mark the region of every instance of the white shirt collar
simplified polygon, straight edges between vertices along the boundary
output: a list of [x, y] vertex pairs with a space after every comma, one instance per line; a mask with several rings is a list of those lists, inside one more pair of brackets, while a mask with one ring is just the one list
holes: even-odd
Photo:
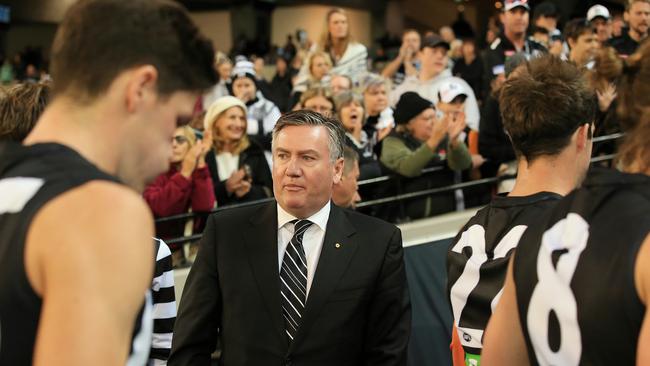
[[[320, 210], [306, 219], [317, 225], [322, 231], [325, 231], [329, 217], [330, 212], [331, 208], [331, 201], [328, 201]], [[278, 229], [283, 227], [291, 221], [297, 218], [287, 212], [277, 203]]]

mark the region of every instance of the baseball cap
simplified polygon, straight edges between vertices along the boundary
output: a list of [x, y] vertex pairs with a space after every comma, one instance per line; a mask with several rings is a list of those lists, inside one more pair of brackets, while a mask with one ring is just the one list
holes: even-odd
[[444, 103], [450, 103], [457, 97], [461, 95], [468, 96], [462, 84], [457, 81], [452, 79], [453, 80], [447, 80], [442, 82], [439, 88], [439, 94], [440, 100]]
[[611, 16], [609, 11], [605, 6], [598, 4], [589, 8], [588, 12], [587, 13], [587, 20], [590, 22], [595, 19], [595, 18], [600, 17], [604, 18], [606, 20], [610, 19]]
[[506, 0], [505, 3], [504, 7], [504, 11], [509, 11], [517, 7], [523, 7], [528, 11], [530, 11], [530, 7], [528, 3], [528, 0]]
[[440, 37], [436, 35], [432, 35], [425, 37], [422, 41], [421, 45], [421, 49], [427, 47], [431, 48], [442, 47], [446, 48], [448, 50], [450, 49], [450, 45], [445, 40]]

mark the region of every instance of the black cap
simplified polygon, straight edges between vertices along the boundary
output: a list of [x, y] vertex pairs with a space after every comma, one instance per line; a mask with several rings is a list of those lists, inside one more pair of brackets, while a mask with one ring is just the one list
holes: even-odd
[[396, 124], [406, 124], [413, 118], [418, 115], [427, 108], [435, 108], [432, 102], [422, 97], [415, 92], [405, 92], [400, 98], [395, 108], [394, 117]]
[[450, 45], [445, 40], [440, 37], [436, 35], [429, 35], [431, 36], [426, 36], [422, 41], [421, 45], [421, 49], [424, 49], [426, 47], [434, 48], [439, 47], [443, 47], [447, 49], [448, 50], [450, 49]]

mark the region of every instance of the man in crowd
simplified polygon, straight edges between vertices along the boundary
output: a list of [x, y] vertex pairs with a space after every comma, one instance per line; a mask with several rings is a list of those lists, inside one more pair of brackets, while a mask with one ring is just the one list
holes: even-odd
[[344, 133], [339, 122], [314, 112], [303, 110], [287, 113], [278, 120], [273, 133], [273, 182], [276, 201], [249, 206], [212, 215], [208, 222], [197, 257], [186, 283], [175, 328], [170, 365], [209, 365], [219, 337], [222, 345], [222, 363], [228, 365], [266, 365], [281, 364], [316, 365], [406, 365], [406, 353], [410, 329], [410, 302], [407, 288], [400, 231], [394, 226], [374, 218], [340, 208], [330, 203], [333, 186], [340, 183], [344, 164], [343, 155]]
[[332, 97], [335, 97], [343, 92], [348, 91], [352, 89], [352, 81], [349, 76], [343, 75], [333, 75], [330, 80], [330, 86]]
[[422, 97], [431, 101], [434, 105], [438, 103], [440, 86], [442, 82], [453, 80], [462, 86], [467, 97], [464, 110], [466, 117], [466, 123], [473, 130], [478, 131], [480, 117], [477, 100], [471, 87], [462, 79], [453, 76], [448, 66], [449, 59], [447, 53], [449, 50], [449, 44], [439, 37], [434, 35], [434, 36], [425, 37], [418, 56], [421, 62], [421, 68], [418, 74], [408, 78], [390, 94], [391, 105], [396, 105], [402, 94], [410, 91], [418, 93]]
[[562, 35], [561, 31], [557, 27], [558, 23], [559, 13], [557, 8], [554, 3], [547, 1], [541, 3], [534, 8], [533, 19], [533, 26], [543, 28], [547, 30], [550, 37], [561, 37]]
[[419, 32], [413, 29], [407, 29], [402, 36], [402, 44], [399, 50], [398, 56], [385, 67], [381, 74], [384, 77], [388, 79], [392, 79], [394, 85], [400, 85], [406, 77], [416, 75], [418, 67], [419, 68], [417, 55], [421, 45], [421, 38]]
[[485, 58], [484, 63], [485, 67], [483, 89], [483, 98], [486, 98], [490, 90], [491, 83], [495, 76], [501, 74], [507, 60], [516, 53], [523, 52], [528, 58], [546, 53], [546, 49], [538, 43], [527, 39], [526, 34], [528, 28], [530, 7], [527, 0], [505, 0], [502, 13], [500, 18], [503, 25], [503, 34], [492, 43], [484, 55]]
[[596, 30], [585, 18], [580, 18], [578, 19], [574, 19], [568, 22], [564, 29], [565, 36], [570, 49], [568, 57], [568, 61], [572, 62], [579, 67], [589, 67], [588, 63], [593, 60], [600, 46], [596, 32]]
[[610, 40], [610, 45], [618, 52], [621, 57], [626, 58], [634, 53], [640, 44], [648, 35], [648, 28], [650, 20], [650, 0], [628, 0], [624, 16], [629, 26], [629, 30], [625, 32], [619, 37], [614, 38]]
[[333, 185], [332, 200], [337, 206], [344, 208], [354, 208], [355, 204], [361, 200], [361, 198], [358, 192], [358, 180], [360, 175], [359, 164], [359, 156], [357, 152], [349, 146], [345, 146], [343, 154], [344, 158], [344, 165], [340, 183]]
[[178, 120], [190, 117], [195, 102], [203, 91], [216, 82], [213, 64], [214, 52], [208, 39], [201, 35], [185, 10], [174, 2], [162, 0], [88, 0], [75, 3], [67, 12], [55, 36], [52, 49], [51, 72], [55, 81], [52, 99], [33, 130], [21, 144], [9, 143], [0, 146], [0, 231], [0, 318], [1, 324], [0, 365], [141, 365], [146, 363], [151, 343], [151, 299], [143, 307], [144, 297], [152, 282], [154, 256], [152, 243], [153, 223], [151, 213], [139, 193], [146, 183], [168, 168], [172, 137]]
[[461, 230], [450, 247], [448, 254], [448, 289], [453, 312], [454, 324], [465, 353], [465, 359], [468, 365], [480, 363], [483, 334], [494, 309], [499, 300], [509, 260], [523, 233], [535, 224], [541, 214], [556, 204], [558, 200], [580, 184], [588, 169], [592, 146], [591, 133], [596, 107], [594, 97], [575, 66], [552, 56], [545, 56], [520, 66], [504, 84], [500, 98], [504, 126], [511, 139], [518, 158], [518, 173], [514, 188], [509, 194], [495, 197], [489, 205], [478, 212]]
[[593, 6], [588, 10], [587, 15], [587, 20], [596, 30], [597, 37], [599, 42], [603, 45], [607, 45], [609, 41], [612, 36], [612, 22], [610, 13], [608, 9], [602, 5], [598, 4]]

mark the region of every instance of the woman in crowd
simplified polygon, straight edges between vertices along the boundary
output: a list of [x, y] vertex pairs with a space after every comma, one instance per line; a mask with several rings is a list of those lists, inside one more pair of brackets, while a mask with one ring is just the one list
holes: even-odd
[[247, 108], [241, 100], [231, 96], [226, 96], [217, 100], [209, 107], [204, 120], [204, 130], [211, 133], [213, 140], [212, 149], [208, 152], [206, 160], [214, 185], [214, 194], [220, 206], [271, 197], [272, 191], [272, 183], [270, 170], [262, 148], [259, 144], [247, 137]]
[[290, 102], [293, 108], [301, 98], [302, 95], [306, 90], [317, 87], [323, 87], [329, 84], [329, 72], [332, 67], [332, 63], [328, 54], [322, 51], [317, 51], [310, 54], [307, 60], [307, 66], [309, 73], [307, 78], [302, 80], [294, 86]]
[[[339, 8], [334, 8], [327, 13], [326, 20], [326, 26], [319, 42], [312, 47], [311, 52], [322, 51], [329, 55], [332, 61], [333, 67], [330, 72], [334, 74], [349, 76], [355, 82], [367, 72], [367, 64], [368, 54], [365, 46], [357, 42], [353, 41], [349, 29], [348, 17], [345, 11]], [[308, 68], [304, 64], [297, 79], [296, 84], [303, 82], [308, 76]]]
[[277, 106], [258, 91], [255, 71], [253, 63], [247, 60], [243, 59], [238, 61], [233, 69], [231, 77], [232, 82], [231, 86], [232, 94], [246, 105], [247, 109], [247, 116], [248, 120], [246, 133], [266, 150], [270, 152], [271, 146], [271, 133], [275, 124], [281, 115]]
[[377, 133], [377, 140], [380, 141], [389, 134], [395, 124], [393, 116], [393, 111], [388, 105], [388, 92], [389, 88], [387, 79], [376, 74], [370, 74], [362, 80], [362, 89], [363, 101], [366, 113], [366, 120], [364, 126], [364, 130], [370, 135]]
[[215, 67], [218, 77], [218, 81], [211, 90], [210, 90], [202, 97], [203, 110], [206, 110], [216, 99], [230, 94], [229, 90], [227, 86], [230, 82], [230, 76], [233, 66], [232, 62], [226, 55], [221, 52], [217, 52], [215, 56]]
[[316, 88], [309, 89], [303, 94], [295, 109], [307, 109], [321, 114], [327, 116], [331, 116], [333, 113], [335, 104], [330, 92], [327, 88], [319, 87], [314, 87]]
[[[211, 211], [215, 205], [215, 198], [212, 181], [207, 167], [205, 158], [211, 144], [211, 139], [208, 133], [203, 140], [197, 139], [195, 130], [188, 126], [176, 128], [172, 142], [172, 154], [169, 170], [156, 178], [154, 182], [145, 188], [143, 195], [153, 212], [155, 217], [165, 217], [185, 213], [189, 211], [206, 213]], [[187, 223], [181, 220], [158, 223], [156, 230], [158, 238], [167, 239], [181, 237], [185, 234], [190, 235], [194, 232], [200, 232], [202, 220], [195, 220], [186, 232], [185, 228]]]
[[364, 110], [362, 97], [354, 92], [347, 91], [342, 93], [335, 98], [336, 106], [336, 112], [346, 132], [346, 144], [355, 150], [359, 156], [360, 180], [376, 177], [381, 175], [380, 167], [374, 148], [377, 142], [377, 130], [369, 136], [363, 128], [364, 122]]
[[[395, 114], [396, 128], [389, 136], [384, 139], [381, 157], [381, 161], [385, 166], [401, 176], [414, 179], [405, 180], [403, 186], [404, 192], [411, 192], [450, 185], [454, 183], [454, 173], [448, 169], [459, 171], [471, 167], [472, 159], [467, 147], [458, 137], [466, 125], [463, 118], [454, 120], [446, 116], [439, 120], [436, 116], [435, 106], [428, 100], [421, 97], [416, 92], [406, 92], [400, 98], [397, 104]], [[456, 199], [452, 191], [413, 201], [406, 202], [405, 213], [408, 218], [413, 219], [456, 210]], [[442, 169], [422, 177], [422, 168], [438, 166]]]

